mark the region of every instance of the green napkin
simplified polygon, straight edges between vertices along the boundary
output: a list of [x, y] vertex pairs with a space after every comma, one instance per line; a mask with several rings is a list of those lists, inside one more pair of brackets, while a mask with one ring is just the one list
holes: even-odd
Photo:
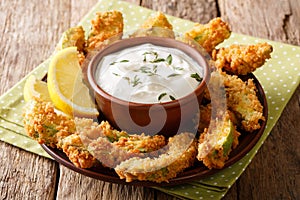
[[[180, 198], [189, 199], [221, 199], [242, 173], [251, 161], [273, 128], [290, 98], [299, 84], [300, 80], [300, 47], [280, 43], [239, 34], [232, 33], [231, 37], [222, 44], [222, 46], [227, 46], [234, 43], [239, 44], [254, 44], [260, 42], [268, 42], [273, 46], [274, 50], [272, 57], [264, 66], [256, 71], [255, 75], [258, 79], [263, 87], [266, 94], [269, 107], [269, 117], [266, 129], [260, 140], [254, 148], [244, 157], [236, 163], [204, 179], [199, 180], [176, 186], [160, 187], [154, 187], [157, 189]], [[50, 158], [50, 156], [41, 148], [39, 144], [28, 137], [24, 132], [22, 120], [22, 110], [25, 103], [23, 99], [23, 89], [26, 78], [33, 73], [38, 78], [42, 78], [47, 72], [49, 60], [46, 60], [29, 74], [22, 80], [0, 97], [0, 140], [37, 154]], [[89, 30], [91, 20], [97, 11], [120, 10], [123, 14], [125, 27], [125, 31], [137, 29], [144, 20], [154, 13], [154, 11], [124, 2], [113, 0], [100, 0], [82, 20], [80, 23], [86, 30]], [[168, 17], [169, 21], [171, 22], [176, 32], [184, 32], [193, 26], [193, 22], [169, 16]]]

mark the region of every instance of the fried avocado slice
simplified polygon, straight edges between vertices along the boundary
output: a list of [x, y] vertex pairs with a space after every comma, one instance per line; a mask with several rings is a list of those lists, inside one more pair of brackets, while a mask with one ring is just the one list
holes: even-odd
[[164, 37], [170, 38], [174, 38], [175, 37], [172, 24], [168, 21], [167, 17], [161, 12], [157, 12], [156, 15], [148, 17], [150, 18], [145, 19], [147, 20], [141, 25], [141, 29], [138, 30], [134, 32], [131, 36], [132, 37], [153, 36]]
[[158, 13], [154, 16], [151, 16], [147, 19], [146, 20], [141, 26], [141, 28], [146, 29], [152, 28], [155, 27], [165, 28], [166, 29], [173, 30], [173, 26], [170, 23], [165, 15], [161, 12], [156, 12]]
[[88, 129], [83, 130], [80, 132], [80, 136], [83, 142], [88, 149], [94, 157], [98, 159], [103, 165], [113, 168], [118, 164], [123, 161], [134, 156], [143, 157], [145, 152], [146, 153], [154, 152], [164, 147], [166, 143], [164, 137], [156, 135], [154, 136], [147, 136], [143, 134], [139, 135], [128, 134], [127, 132], [123, 131], [119, 131], [112, 128], [109, 123], [105, 121], [99, 125]]
[[192, 38], [196, 41], [210, 54], [217, 45], [221, 43], [230, 36], [231, 32], [230, 28], [229, 28], [228, 24], [222, 21], [221, 18], [213, 18], [209, 23], [205, 24], [195, 24], [193, 28], [185, 33], [185, 36]]
[[67, 155], [69, 159], [76, 167], [83, 168], [89, 168], [95, 166], [99, 163], [96, 158], [93, 157], [91, 153], [90, 153], [82, 142], [80, 136], [76, 133], [71, 135], [70, 135], [61, 139], [58, 143], [57, 146], [58, 148], [63, 150], [63, 152]]
[[160, 135], [149, 136], [142, 134], [140, 135], [129, 135], [129, 137], [120, 137], [118, 141], [114, 142], [113, 144], [127, 151], [135, 153], [147, 153], [152, 152], [158, 150], [162, 148], [166, 145], [166, 142], [164, 136]]
[[77, 27], [72, 27], [65, 31], [62, 36], [57, 48], [59, 49], [57, 50], [63, 49], [69, 47], [76, 46], [78, 51], [81, 52], [85, 51], [84, 50], [86, 41], [85, 40], [85, 34], [84, 30], [82, 26], [75, 26]]
[[100, 12], [96, 13], [96, 17], [91, 21], [92, 27], [88, 37], [87, 44], [87, 51], [91, 51], [92, 50], [98, 46], [105, 40], [111, 37], [119, 34], [123, 32], [123, 25], [124, 27], [122, 13], [118, 11], [110, 11], [106, 12]]
[[105, 135], [110, 142], [114, 142], [118, 141], [121, 137], [125, 138], [129, 137], [129, 134], [127, 132], [123, 131], [119, 131], [115, 129], [112, 128], [110, 124], [106, 121], [102, 121], [99, 126], [100, 126], [102, 131], [103, 135]]
[[126, 160], [120, 163], [115, 169], [116, 173], [118, 174], [121, 179], [126, 179], [126, 182], [130, 182], [134, 180], [147, 181], [151, 181], [159, 183], [164, 182], [168, 182], [172, 178], [176, 177], [178, 173], [182, 172], [185, 169], [193, 165], [197, 153], [196, 142], [194, 139], [194, 134], [190, 133], [182, 133], [170, 138], [166, 150], [161, 154], [157, 157], [153, 157], [149, 156], [144, 158], [134, 157]]
[[85, 59], [85, 55], [84, 50], [86, 45], [85, 34], [84, 30], [82, 26], [75, 26], [77, 27], [72, 27], [65, 31], [62, 36], [56, 49], [58, 51], [65, 48], [69, 47], [76, 46], [78, 51], [78, 56], [80, 65], [82, 65]]
[[265, 120], [263, 113], [263, 107], [259, 100], [257, 96], [257, 89], [253, 81], [253, 79], [249, 79], [245, 82], [235, 75], [229, 75], [225, 73], [221, 73], [224, 77], [224, 83], [226, 92], [227, 100], [227, 106], [229, 110], [233, 112], [239, 122], [240, 122], [239, 126], [246, 131], [253, 132], [261, 127], [260, 120]]
[[222, 48], [214, 50], [212, 54], [213, 61], [214, 59], [216, 68], [231, 74], [238, 75], [246, 75], [254, 71], [258, 68], [264, 65], [265, 61], [270, 58], [272, 53], [273, 49], [271, 45], [267, 43], [260, 43], [253, 45], [232, 45], [226, 48]]
[[118, 146], [127, 151], [137, 153], [142, 153], [151, 152], [159, 149], [166, 145], [166, 142], [164, 136], [160, 135], [149, 136], [144, 134], [129, 134], [125, 131], [119, 131], [115, 129], [112, 128], [110, 124], [106, 121], [102, 121], [99, 126], [100, 126], [103, 135], [107, 137], [107, 139], [115, 145]]
[[45, 102], [41, 100], [37, 99], [32, 99], [34, 100], [29, 101], [24, 108], [23, 117], [23, 121], [25, 128], [26, 133], [32, 138], [37, 141], [41, 144], [45, 144], [48, 146], [55, 147], [59, 139], [67, 136], [75, 132], [75, 125], [74, 120], [66, 116], [55, 112], [53, 104], [49, 102]]
[[238, 140], [239, 132], [235, 130], [235, 128], [233, 124], [227, 115], [223, 120], [218, 118], [212, 121], [209, 128], [205, 128], [204, 132], [201, 135], [199, 139], [197, 160], [203, 161], [204, 165], [210, 169], [215, 168], [221, 169], [225, 165], [225, 161], [228, 160], [229, 153], [238, 145]]

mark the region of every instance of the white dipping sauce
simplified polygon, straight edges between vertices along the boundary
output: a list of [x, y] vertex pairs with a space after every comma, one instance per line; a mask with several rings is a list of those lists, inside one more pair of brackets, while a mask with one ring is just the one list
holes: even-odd
[[203, 77], [203, 68], [195, 61], [181, 50], [153, 45], [148, 43], [128, 48], [122, 50], [108, 55], [102, 58], [97, 67], [95, 78], [99, 86], [105, 91], [111, 95], [124, 100], [139, 103], [154, 103], [171, 101], [185, 96], [194, 91], [201, 81], [202, 78], [198, 79], [195, 77]]

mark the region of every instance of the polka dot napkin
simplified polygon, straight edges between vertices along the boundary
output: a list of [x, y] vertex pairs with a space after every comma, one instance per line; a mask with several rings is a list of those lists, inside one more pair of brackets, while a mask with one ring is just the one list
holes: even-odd
[[[222, 44], [222, 46], [227, 46], [234, 43], [239, 44], [253, 44], [261, 42], [269, 42], [274, 48], [271, 59], [261, 68], [256, 71], [255, 75], [258, 79], [263, 87], [266, 94], [269, 107], [269, 119], [264, 133], [257, 145], [244, 157], [236, 163], [229, 167], [222, 170], [215, 174], [203, 179], [176, 186], [164, 187], [155, 187], [157, 189], [180, 198], [193, 199], [221, 199], [242, 173], [248, 165], [271, 131], [276, 122], [281, 115], [282, 111], [300, 82], [300, 47], [293, 46], [289, 45], [248, 36], [232, 33], [231, 37]], [[41, 79], [47, 72], [49, 60], [46, 61], [34, 69], [31, 73], [0, 97], [0, 140], [19, 147], [31, 152], [50, 158], [37, 143], [24, 134], [21, 112], [24, 105], [23, 94], [22, 95], [25, 79], [32, 74]], [[82, 20], [80, 24], [84, 26], [85, 30], [88, 30], [90, 26], [90, 21], [94, 16], [96, 11], [120, 10], [123, 14], [125, 26], [125, 31], [137, 29], [144, 20], [155, 12], [154, 11], [124, 2], [113, 0], [101, 0], [92, 9]], [[186, 20], [168, 16], [169, 21], [171, 22], [176, 32], [184, 32], [193, 26], [194, 23]]]

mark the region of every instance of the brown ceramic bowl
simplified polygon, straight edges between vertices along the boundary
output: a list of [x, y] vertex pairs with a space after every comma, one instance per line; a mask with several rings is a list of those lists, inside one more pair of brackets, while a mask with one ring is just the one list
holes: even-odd
[[[197, 124], [191, 122], [198, 122], [198, 120], [194, 120], [198, 117], [199, 108], [203, 94], [203, 92], [210, 78], [210, 72], [208, 62], [206, 56], [199, 49], [199, 47], [171, 38], [167, 38], [152, 36], [146, 36], [144, 37], [138, 37], [121, 39], [103, 47], [94, 55], [88, 65], [86, 73], [88, 83], [94, 92], [98, 107], [103, 114], [105, 119], [109, 121], [114, 127], [132, 133], [145, 133], [151, 135], [157, 134], [158, 133], [168, 137], [184, 131], [196, 131]], [[131, 47], [143, 44], [150, 43], [154, 45], [166, 47], [175, 48], [184, 52], [201, 66], [203, 71], [203, 80], [192, 93], [172, 101], [160, 103], [136, 103], [120, 99], [104, 91], [97, 83], [95, 78], [95, 74], [97, 67], [101, 67], [99, 63], [103, 57], [112, 53]]]

